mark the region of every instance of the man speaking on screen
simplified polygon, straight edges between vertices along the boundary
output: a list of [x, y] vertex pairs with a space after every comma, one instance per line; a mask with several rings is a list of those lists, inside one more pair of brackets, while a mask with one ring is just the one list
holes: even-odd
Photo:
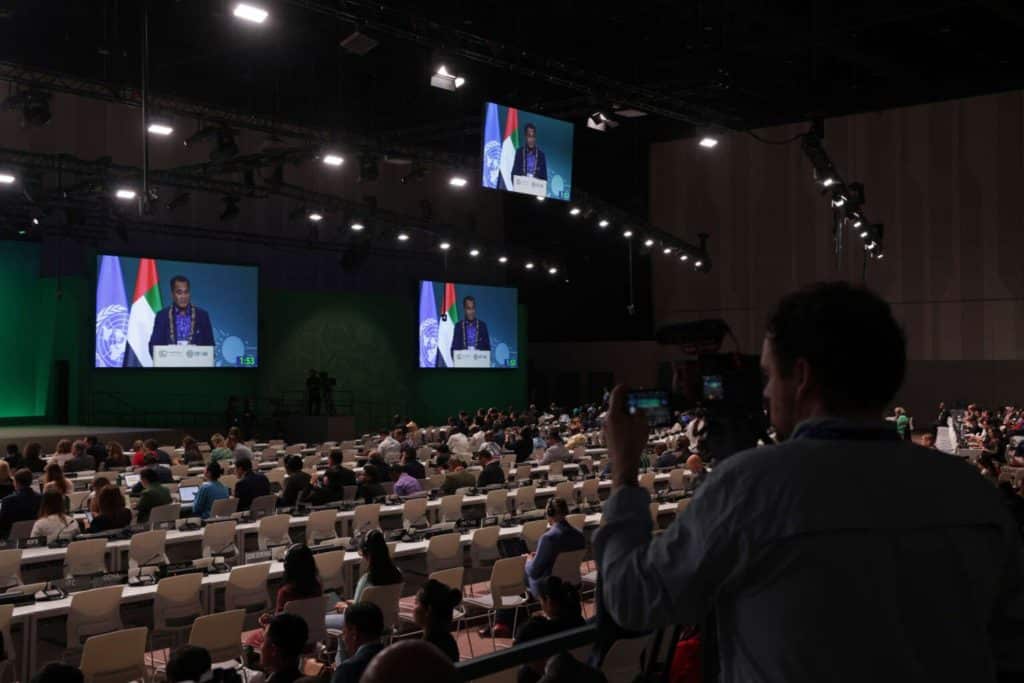
[[170, 283], [173, 303], [159, 312], [156, 316], [149, 342], [149, 347], [151, 354], [154, 346], [172, 345], [214, 346], [213, 328], [207, 312], [191, 303], [190, 281], [184, 275], [177, 275], [171, 278]]
[[527, 123], [524, 128], [526, 144], [517, 151], [511, 174], [513, 176], [527, 176], [547, 181], [547, 170], [545, 153], [537, 146], [537, 129], [533, 123]]
[[473, 350], [490, 351], [491, 349], [488, 331], [486, 324], [477, 318], [475, 297], [467, 296], [463, 300], [463, 318], [457, 324], [455, 328], [451, 348], [453, 352], [459, 350]]

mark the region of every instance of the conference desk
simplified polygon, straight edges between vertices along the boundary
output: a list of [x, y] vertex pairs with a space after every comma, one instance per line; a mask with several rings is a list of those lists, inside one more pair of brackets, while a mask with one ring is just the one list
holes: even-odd
[[[29, 673], [37, 671], [39, 651], [39, 626], [41, 621], [51, 619], [65, 619], [70, 609], [71, 595], [61, 599], [15, 607], [11, 625], [20, 625], [22, 630], [22, 641], [19, 647], [21, 675], [20, 680], [29, 681]], [[223, 591], [229, 581], [229, 572], [203, 576], [201, 587], [201, 601], [209, 614], [216, 609], [218, 591]], [[129, 604], [153, 601], [158, 587], [153, 584], [144, 586], [123, 586], [122, 604]], [[424, 540], [409, 543], [398, 542], [393, 553], [395, 561], [425, 557], [429, 541]], [[361, 565], [361, 557], [358, 552], [345, 551], [342, 564], [346, 573], [347, 595], [351, 595], [351, 589], [358, 577], [356, 573]], [[500, 528], [499, 540], [515, 539], [522, 535], [523, 525]], [[281, 561], [271, 561], [268, 581], [280, 580], [283, 576], [284, 567]], [[675, 514], [678, 509], [678, 502], [659, 503], [659, 514]], [[586, 515], [585, 527], [600, 526], [601, 512]], [[471, 546], [474, 530], [459, 535], [464, 550]]]

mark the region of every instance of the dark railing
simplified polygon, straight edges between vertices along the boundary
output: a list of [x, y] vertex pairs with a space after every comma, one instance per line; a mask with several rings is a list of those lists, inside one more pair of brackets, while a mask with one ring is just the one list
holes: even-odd
[[596, 624], [591, 623], [586, 625], [549, 636], [530, 641], [467, 660], [461, 661], [455, 666], [460, 681], [471, 681], [533, 661], [547, 658], [559, 653], [596, 643], [598, 636], [598, 628]]

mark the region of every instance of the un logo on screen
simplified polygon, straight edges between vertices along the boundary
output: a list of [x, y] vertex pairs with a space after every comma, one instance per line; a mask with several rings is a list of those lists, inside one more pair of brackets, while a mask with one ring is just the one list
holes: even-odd
[[101, 309], [96, 315], [96, 367], [122, 367], [127, 343], [128, 311], [125, 306], [118, 304], [112, 304]]
[[420, 367], [434, 367], [437, 348], [438, 328], [437, 320], [433, 318], [427, 318], [422, 321], [419, 328], [420, 340]]

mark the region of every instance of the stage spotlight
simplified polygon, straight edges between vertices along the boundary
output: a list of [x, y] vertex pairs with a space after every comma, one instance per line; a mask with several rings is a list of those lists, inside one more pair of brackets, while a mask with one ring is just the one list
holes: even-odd
[[688, 260], [688, 258], [689, 258], [687, 254], [681, 254], [680, 257], [680, 261], [684, 262]]
[[498, 258], [498, 262], [502, 264], [506, 264], [508, 262], [508, 258], [503, 255]]
[[653, 246], [654, 244], [654, 240], [650, 238], [649, 238], [644, 241], [644, 246], [649, 248]]
[[236, 197], [230, 196], [225, 196], [222, 201], [224, 202], [225, 208], [218, 218], [222, 221], [226, 221], [231, 219], [238, 215], [240, 211], [238, 204], [240, 200]]
[[238, 18], [254, 23], [261, 24], [265, 22], [269, 15], [267, 11], [259, 7], [243, 3], [238, 3], [234, 8], [233, 15]]
[[705, 136], [697, 143], [704, 148], [711, 149], [717, 146], [718, 142], [717, 138], [710, 136]]
[[322, 220], [324, 216], [320, 213], [315, 211], [308, 214], [308, 219], [313, 222], [318, 222]]
[[334, 167], [338, 167], [342, 165], [344, 161], [343, 157], [337, 154], [331, 153], [326, 153], [322, 158], [322, 162], [326, 165]]
[[860, 237], [863, 239], [867, 238], [869, 234], [869, 231], [865, 230], [863, 230], [862, 232], [861, 230]]
[[459, 176], [452, 176], [449, 180], [449, 185], [460, 188], [465, 187], [468, 183], [467, 179], [463, 177]]
[[699, 269], [700, 268], [701, 268], [703, 264], [701, 260], [699, 260], [694, 263], [694, 267]]
[[884, 259], [884, 253], [882, 252], [878, 252], [875, 257], [880, 260]]
[[442, 251], [447, 251], [451, 248], [451, 244], [449, 241], [445, 240], [440, 242], [439, 247]]
[[667, 255], [671, 253], [672, 252], [672, 248], [670, 247], [664, 247], [663, 250], [663, 254]]
[[136, 193], [134, 190], [126, 188], [121, 188], [116, 190], [115, 196], [119, 199], [124, 200], [131, 200], [136, 197]]
[[841, 207], [846, 204], [847, 199], [845, 195], [838, 191], [833, 193], [833, 197], [831, 203], [833, 207], [837, 208]]
[[430, 81], [430, 85], [434, 87], [452, 92], [461, 87], [466, 83], [465, 77], [456, 75], [452, 73], [442, 64], [431, 77]]
[[550, 267], [548, 270], [549, 275], [557, 275], [558, 271], [558, 267]]
[[607, 228], [610, 224], [608, 220], [606, 219], [601, 219], [597, 225], [601, 228]]
[[623, 232], [623, 237], [627, 238], [631, 238], [633, 235], [633, 231], [628, 229]]
[[571, 216], [577, 216], [581, 213], [581, 209], [578, 207], [572, 207], [569, 212]]
[[852, 226], [855, 228], [860, 228], [862, 224], [862, 220], [858, 219], [853, 222]]
[[12, 184], [16, 181], [16, 177], [14, 175], [7, 173], [0, 173], [0, 184]]
[[355, 232], [363, 231], [365, 227], [360, 221], [355, 221], [350, 224], [350, 229]]
[[405, 242], [409, 240], [410, 239], [410, 235], [408, 233], [404, 232], [399, 232], [397, 236], [397, 240], [401, 242]]
[[474, 248], [469, 251], [469, 255], [474, 258], [479, 256], [480, 254], [480, 250], [476, 248]]
[[525, 264], [525, 268], [528, 270], [532, 270], [534, 267], [534, 263], [532, 262], [528, 262]]
[[874, 250], [877, 246], [876, 242], [872, 241], [872, 242], [867, 243], [865, 248], [868, 250]]
[[174, 129], [168, 125], [160, 123], [150, 123], [147, 129], [149, 133], [161, 136], [168, 136], [172, 134]]
[[602, 112], [598, 111], [593, 113], [588, 117], [586, 122], [587, 128], [603, 132], [618, 127], [619, 123]]
[[38, 217], [33, 217], [31, 220], [32, 224], [36, 226], [40, 225], [40, 221]]

